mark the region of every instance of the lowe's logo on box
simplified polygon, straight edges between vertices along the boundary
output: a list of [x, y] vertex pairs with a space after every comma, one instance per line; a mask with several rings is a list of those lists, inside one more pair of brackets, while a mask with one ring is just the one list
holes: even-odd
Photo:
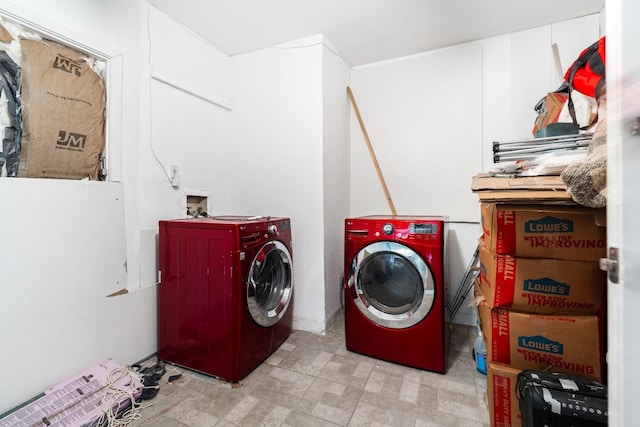
[[540, 219], [527, 221], [525, 223], [525, 233], [569, 233], [573, 232], [573, 221], [565, 219], [561, 219], [550, 216], [547, 216]]
[[518, 346], [525, 349], [561, 355], [563, 354], [563, 346], [561, 343], [550, 340], [540, 335], [528, 337], [524, 336], [518, 336]]
[[565, 283], [556, 282], [556, 281], [550, 278], [544, 277], [546, 278], [534, 279], [528, 279], [524, 280], [523, 288], [525, 292], [526, 291], [552, 295], [559, 295], [564, 296], [569, 295], [570, 290], [570, 286]]

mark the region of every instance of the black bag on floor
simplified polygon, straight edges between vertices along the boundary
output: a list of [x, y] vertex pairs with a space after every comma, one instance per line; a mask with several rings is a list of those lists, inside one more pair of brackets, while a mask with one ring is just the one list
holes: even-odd
[[604, 427], [608, 425], [608, 400], [606, 387], [599, 382], [552, 373], [530, 370], [525, 370], [518, 374], [516, 389], [523, 427], [540, 427], [544, 426], [565, 427]]

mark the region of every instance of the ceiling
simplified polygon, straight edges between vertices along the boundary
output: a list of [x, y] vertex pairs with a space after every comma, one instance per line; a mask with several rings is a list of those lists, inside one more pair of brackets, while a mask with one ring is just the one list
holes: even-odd
[[230, 56], [255, 51], [278, 44], [321, 33], [331, 42], [348, 64], [352, 67], [427, 51], [466, 42], [518, 31], [599, 12], [603, 9], [606, 0], [150, 0], [151, 4]]

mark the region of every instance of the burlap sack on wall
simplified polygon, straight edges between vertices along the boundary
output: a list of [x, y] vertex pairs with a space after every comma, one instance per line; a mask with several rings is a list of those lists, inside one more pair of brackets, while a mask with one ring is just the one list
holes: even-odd
[[89, 66], [82, 53], [51, 41], [20, 39], [21, 47], [23, 122], [23, 136], [18, 177], [78, 179], [98, 179], [100, 159], [105, 145], [105, 89], [102, 77]]
[[13, 38], [9, 32], [4, 26], [0, 25], [0, 42], [5, 43], [11, 43], [13, 40]]
[[607, 203], [607, 129], [606, 120], [601, 120], [598, 124], [587, 151], [587, 158], [585, 161], [569, 165], [561, 174], [561, 178], [565, 184], [567, 191], [574, 201], [584, 206], [595, 208], [605, 207]]

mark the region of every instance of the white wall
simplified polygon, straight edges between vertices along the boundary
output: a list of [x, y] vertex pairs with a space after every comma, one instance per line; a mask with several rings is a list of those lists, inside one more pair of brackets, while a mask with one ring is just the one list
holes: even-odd
[[[156, 351], [156, 289], [153, 280], [157, 220], [183, 215], [183, 193], [191, 191], [211, 194], [213, 213], [290, 216], [293, 229], [294, 280], [297, 284], [294, 327], [322, 333], [337, 304], [336, 278], [342, 271], [342, 220], [348, 216], [384, 212], [386, 200], [377, 196], [380, 187], [363, 150], [357, 125], [351, 119], [351, 149], [346, 150], [348, 104], [344, 92], [346, 68], [321, 35], [229, 59], [141, 1], [111, 0], [107, 2], [24, 0], [0, 0], [1, 11], [17, 15], [112, 57], [119, 73], [113, 76], [116, 86], [110, 94], [110, 123], [111, 174], [119, 182], [93, 183], [50, 180], [2, 180], [0, 188], [6, 210], [0, 225], [3, 295], [0, 301], [0, 336], [3, 340], [0, 364], [6, 368], [0, 390], [0, 413], [9, 409], [52, 385], [110, 356], [123, 363], [132, 363]], [[430, 151], [411, 141], [412, 135], [401, 135], [409, 146], [408, 154], [395, 146], [385, 147], [383, 172], [392, 179], [392, 194], [400, 213], [420, 213], [427, 210], [415, 196], [416, 184], [448, 185], [450, 179], [427, 173], [419, 184], [404, 170], [421, 166]], [[452, 284], [466, 266], [478, 234], [476, 224], [453, 223], [450, 250]], [[181, 188], [168, 186], [167, 166], [180, 166]], [[424, 142], [429, 132], [419, 128], [422, 117], [395, 113], [398, 118], [409, 118]], [[386, 116], [377, 117], [362, 107], [367, 126], [385, 122]], [[386, 159], [399, 152], [408, 160], [389, 168]], [[501, 40], [494, 54], [516, 57], [500, 49], [519, 45]], [[480, 128], [500, 128], [496, 120], [486, 121], [486, 111]], [[352, 179], [361, 179], [363, 188], [346, 183], [347, 168]], [[443, 206], [431, 201], [427, 214], [438, 214]], [[454, 220], [475, 213], [466, 209], [456, 210]], [[365, 103], [369, 94], [356, 90], [357, 101]], [[106, 296], [125, 287], [129, 292], [116, 298]], [[459, 48], [477, 56], [476, 44]], [[376, 204], [360, 198], [364, 190]], [[352, 197], [348, 215], [342, 204]], [[409, 81], [397, 96], [413, 88]], [[481, 109], [493, 108], [484, 97]], [[490, 67], [483, 52], [485, 76]], [[480, 166], [468, 167], [469, 178]], [[420, 74], [413, 74], [410, 79], [419, 84]], [[497, 88], [482, 85], [483, 93]], [[394, 99], [396, 107], [403, 105], [403, 99]], [[478, 159], [463, 158], [475, 165]], [[374, 144], [381, 140], [372, 134]], [[452, 153], [462, 147], [451, 146]], [[446, 167], [460, 169], [455, 163]]]
[[232, 58], [234, 81], [234, 110], [231, 129], [235, 163], [229, 174], [228, 184], [230, 195], [229, 212], [235, 214], [284, 216], [291, 218], [294, 274], [294, 328], [318, 332], [325, 331], [325, 302], [324, 237], [323, 124], [323, 37], [318, 35]]
[[[112, 165], [114, 173], [123, 175], [125, 183], [102, 183], [58, 180], [4, 179], [0, 183], [4, 207], [0, 229], [3, 244], [1, 248], [3, 296], [0, 300], [0, 334], [3, 350], [0, 354], [0, 364], [5, 367], [0, 394], [0, 413], [39, 393], [46, 388], [111, 356], [122, 363], [131, 363], [155, 351], [155, 289], [151, 288], [115, 297], [106, 296], [127, 286], [125, 243], [127, 219], [136, 217], [135, 209], [129, 212], [129, 202], [136, 199], [137, 144], [139, 139], [139, 37], [140, 4], [126, 0], [104, 2], [66, 1], [64, 6], [41, 0], [23, 0], [18, 7], [15, 2], [2, 0], [0, 6], [3, 14], [15, 15], [31, 21], [53, 32], [111, 56], [122, 66], [116, 79], [127, 88], [116, 87], [110, 99], [120, 99], [120, 105], [110, 104], [114, 120], [118, 125], [117, 132], [111, 133], [112, 149], [129, 154]], [[114, 31], [114, 22], [118, 22], [118, 30]]]
[[344, 219], [349, 217], [349, 126], [349, 107], [346, 89], [349, 83], [349, 69], [330, 42], [325, 37], [324, 42], [327, 47], [323, 51], [323, 189], [324, 204], [323, 208], [324, 236], [325, 314], [325, 322], [327, 326], [331, 325], [341, 310], [342, 282], [344, 267]]
[[[481, 232], [477, 223], [479, 215], [477, 198], [469, 189], [472, 175], [482, 169], [482, 128], [483, 122], [482, 43], [476, 42], [352, 69], [351, 85], [368, 134], [397, 213], [401, 215], [446, 215], [450, 219], [447, 249], [448, 265], [449, 300], [453, 301], [459, 286], [471, 284], [462, 282], [475, 250]], [[351, 215], [390, 214], [390, 210], [358, 123], [352, 113], [351, 127]], [[464, 324], [475, 324], [475, 312], [467, 307], [470, 297], [466, 296], [452, 321]]]
[[[226, 181], [231, 163], [228, 150], [230, 143], [230, 120], [232, 112], [231, 77], [231, 59], [172, 20], [151, 5], [143, 10], [141, 37], [145, 52], [142, 63], [141, 114], [142, 122], [137, 180], [140, 191], [138, 201], [140, 232], [140, 279], [130, 283], [130, 287], [154, 285], [156, 281], [156, 238], [159, 219], [181, 218], [186, 216], [186, 195], [202, 195], [208, 197], [211, 213], [226, 211], [228, 195]], [[171, 166], [178, 167], [180, 178], [179, 186], [175, 187], [171, 184]]]
[[563, 75], [582, 50], [600, 38], [601, 34], [599, 13], [546, 26], [488, 39], [482, 41], [483, 49], [483, 166], [482, 170], [486, 172], [494, 169], [492, 145], [494, 141], [505, 141], [532, 138], [532, 130], [536, 115], [533, 107], [543, 96], [559, 87], [561, 82], [557, 77], [557, 69], [553, 57], [552, 44], [557, 45]]
[[[450, 298], [456, 294], [481, 234], [477, 196], [470, 191], [471, 177], [476, 174], [494, 169], [492, 142], [532, 137], [531, 132], [535, 118], [534, 105], [548, 92], [556, 89], [560, 84], [553, 59], [552, 44], [557, 43], [562, 70], [566, 70], [581, 51], [600, 37], [600, 15], [592, 15], [525, 31], [356, 68], [351, 72], [351, 84], [379, 164], [398, 214], [447, 215], [451, 219], [448, 251]], [[351, 114], [351, 145], [350, 176], [351, 188], [351, 215], [389, 214], [390, 210], [355, 116]], [[475, 311], [468, 308], [468, 296], [453, 322], [471, 324], [475, 323]]]
[[[209, 194], [213, 208], [224, 212], [228, 197], [224, 182], [230, 162], [224, 151], [229, 145], [230, 111], [215, 104], [230, 105], [230, 59], [145, 3], [126, 0], [105, 2], [67, 1], [65, 7], [35, 0], [22, 2], [20, 7], [9, 1], [0, 1], [4, 12], [33, 22], [56, 34], [112, 56], [118, 72], [110, 76], [109, 117], [110, 178], [119, 182], [93, 183], [58, 180], [2, 180], [3, 194], [8, 205], [23, 207], [4, 217], [0, 233], [9, 244], [0, 249], [4, 275], [16, 290], [0, 300], [0, 335], [6, 348], [16, 349], [0, 353], [0, 364], [16, 367], [6, 374], [6, 387], [0, 387], [0, 413], [72, 375], [111, 356], [122, 363], [132, 363], [156, 352], [156, 287], [156, 239], [158, 219], [184, 217], [185, 193]], [[172, 164], [180, 167], [181, 188], [172, 188], [165, 173]], [[128, 288], [126, 295], [107, 298], [109, 294]]]
[[[465, 171], [481, 169], [482, 83], [482, 52], [480, 43], [472, 43], [353, 69], [351, 75], [351, 86], [365, 126], [393, 202], [398, 214], [447, 215], [453, 220], [475, 220], [476, 199], [469, 191], [469, 175]], [[391, 213], [357, 120], [352, 113], [351, 126], [351, 211], [353, 215]]]

